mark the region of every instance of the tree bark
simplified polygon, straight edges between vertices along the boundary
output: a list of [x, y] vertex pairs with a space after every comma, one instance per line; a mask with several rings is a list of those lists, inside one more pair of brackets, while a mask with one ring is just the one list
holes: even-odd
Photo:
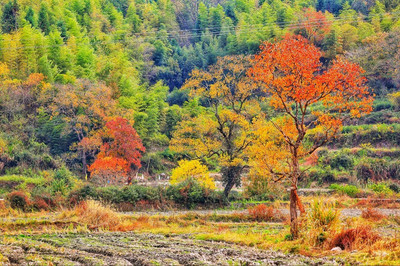
[[233, 178], [229, 178], [228, 176], [228, 180], [226, 185], [224, 189], [224, 194], [225, 198], [228, 198], [230, 192], [234, 185], [234, 183], [235, 183]]
[[222, 171], [223, 175], [223, 178], [225, 182], [224, 195], [226, 199], [228, 197], [231, 190], [235, 184], [240, 184], [240, 180], [241, 176], [242, 168], [241, 166], [229, 166]]
[[292, 160], [292, 186], [290, 190], [290, 208], [291, 234], [294, 240], [295, 239], [297, 238], [299, 233], [298, 226], [298, 222], [297, 207], [299, 208], [300, 212], [301, 215], [305, 213], [305, 210], [303, 205], [302, 204], [297, 192], [297, 185], [300, 175], [300, 169], [298, 157], [298, 146], [294, 147], [292, 151], [293, 155]]
[[298, 199], [297, 193], [297, 189], [294, 185], [290, 190], [290, 231], [293, 239], [296, 239], [298, 236], [298, 227], [297, 208], [297, 197]]
[[87, 164], [86, 153], [85, 149], [82, 149], [82, 161], [83, 169], [83, 173], [86, 179], [87, 175]]
[[127, 181], [127, 185], [131, 185], [132, 182], [132, 178], [131, 173], [128, 173]]

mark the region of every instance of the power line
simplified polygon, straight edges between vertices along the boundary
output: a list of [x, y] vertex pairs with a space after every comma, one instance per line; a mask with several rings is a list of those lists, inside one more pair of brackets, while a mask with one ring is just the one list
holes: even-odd
[[[245, 28], [254, 28], [270, 26], [279, 26], [282, 28], [290, 27], [292, 26], [308, 25], [319, 24], [321, 20], [317, 18], [315, 19], [311, 19], [303, 21], [293, 22], [287, 22], [283, 21], [281, 22], [276, 22], [262, 23], [250, 25], [236, 26], [234, 25], [226, 27], [207, 27], [206, 30], [210, 32], [216, 34], [211, 30], [220, 30], [221, 28], [225, 29], [231, 29], [235, 30]], [[338, 18], [326, 19], [327, 23], [333, 22], [337, 22], [343, 20], [347, 20], [347, 22], [351, 22], [359, 20], [360, 18], [366, 20], [371, 19], [371, 20], [375, 17], [380, 17], [382, 14], [375, 14], [377, 15], [369, 16], [362, 15], [354, 16], [349, 16]], [[195, 28], [190, 29], [166, 31], [167, 35], [172, 35], [172, 33], [176, 33], [182, 37], [184, 32], [186, 32], [195, 37], [203, 34], [203, 32], [197, 33], [192, 31], [199, 31], [202, 29]], [[153, 31], [147, 31], [144, 33], [136, 33], [131, 36], [134, 37], [144, 37], [149, 36], [152, 34], [156, 34], [161, 32], [162, 30]], [[392, 15], [396, 18], [400, 12], [393, 13], [387, 13], [384, 15]], [[31, 38], [29, 39], [23, 38], [19, 39], [22, 40], [35, 40]], [[109, 34], [106, 36], [114, 36], [118, 34]], [[92, 38], [97, 36], [86, 36]], [[13, 40], [6, 40], [10, 42]], [[176, 37], [174, 36], [168, 36], [171, 37]]]
[[[256, 30], [271, 29], [278, 26], [282, 28], [282, 30], [288, 30], [302, 28], [306, 26], [317, 26], [327, 24], [325, 25], [336, 23], [345, 23], [356, 22], [361, 19], [365, 21], [369, 19], [373, 19], [375, 17], [379, 17], [382, 15], [378, 14], [373, 16], [350, 16], [338, 18], [328, 19], [324, 21], [317, 19], [295, 22], [274, 22], [263, 24], [258, 24], [239, 26], [222, 27], [223, 30], [217, 33], [213, 32], [209, 32], [210, 36], [216, 37], [234, 32], [237, 34], [244, 33], [252, 33]], [[178, 35], [182, 40], [192, 38], [201, 37], [208, 32], [191, 32], [191, 30], [181, 30], [177, 31], [166, 31], [167, 36], [149, 36], [153, 33], [156, 34], [161, 32], [159, 31], [149, 31], [144, 34], [139, 33], [128, 36], [132, 38], [137, 37], [151, 37], [157, 39], [169, 38], [170, 39], [174, 39], [178, 36], [169, 35], [172, 33], [178, 33]], [[18, 47], [2, 47], [0, 50], [14, 50], [25, 49], [46, 48], [68, 46], [67, 42], [62, 44], [50, 45], [16, 46]], [[126, 40], [114, 40], [110, 41], [94, 40], [90, 40], [87, 42], [78, 42], [75, 44], [90, 45], [98, 43], [106, 45], [107, 44], [123, 43]], [[400, 12], [391, 13], [392, 18], [397, 18], [400, 16]], [[182, 32], [187, 32], [187, 35], [183, 35]], [[115, 34], [107, 36], [110, 37], [117, 35]], [[35, 40], [33, 39], [21, 39], [24, 40]], [[206, 30], [213, 29], [211, 28], [207, 28]], [[12, 42], [12, 40], [8, 40], [6, 41]]]

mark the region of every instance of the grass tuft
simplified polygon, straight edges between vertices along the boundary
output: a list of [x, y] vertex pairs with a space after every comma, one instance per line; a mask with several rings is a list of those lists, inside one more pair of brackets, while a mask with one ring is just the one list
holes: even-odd
[[371, 226], [361, 225], [355, 228], [345, 229], [336, 235], [335, 235], [330, 244], [330, 248], [336, 247], [340, 247], [344, 250], [353, 250], [357, 249], [360, 250], [372, 245], [382, 238], [369, 227]]
[[102, 205], [101, 203], [93, 200], [87, 200], [89, 201], [84, 201], [79, 204], [75, 209], [75, 213], [78, 218], [79, 222], [83, 223], [88, 225], [89, 229], [102, 229], [115, 230], [121, 222], [121, 218], [119, 214], [111, 209], [110, 207]]
[[371, 208], [366, 208], [368, 209], [363, 210], [361, 216], [362, 218], [374, 221], [379, 221], [387, 217], [375, 209]]

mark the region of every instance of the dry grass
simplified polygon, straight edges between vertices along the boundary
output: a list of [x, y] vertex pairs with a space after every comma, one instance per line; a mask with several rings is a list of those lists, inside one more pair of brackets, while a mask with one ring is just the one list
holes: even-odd
[[114, 211], [109, 207], [105, 206], [98, 202], [93, 200], [87, 200], [89, 201], [84, 201], [79, 204], [75, 209], [75, 213], [78, 218], [78, 221], [84, 224], [88, 224], [89, 229], [95, 229], [99, 228], [102, 229], [115, 230], [121, 223], [121, 215]]
[[338, 247], [342, 248], [344, 250], [361, 250], [375, 243], [382, 238], [370, 228], [372, 227], [363, 225], [355, 228], [345, 229], [333, 237], [329, 244], [329, 248]]
[[254, 221], [260, 221], [258, 222], [264, 221], [268, 222], [273, 221], [283, 221], [284, 217], [282, 213], [278, 210], [277, 210], [272, 207], [268, 207], [264, 204], [260, 204], [253, 207], [249, 208], [248, 209], [248, 214], [250, 218]]
[[374, 221], [379, 221], [387, 217], [375, 209], [371, 208], [366, 208], [368, 209], [363, 210], [361, 216], [362, 218]]
[[400, 209], [400, 203], [398, 202], [397, 202], [396, 198], [390, 199], [384, 199], [372, 197], [368, 197], [368, 198], [360, 200], [351, 207], [377, 208], [396, 209]]
[[9, 207], [4, 206], [3, 208], [0, 208], [0, 218], [3, 218], [12, 216], [16, 216], [20, 215], [21, 212], [13, 209]]
[[[72, 209], [65, 209], [58, 215], [52, 215], [48, 213], [15, 213], [20, 217], [31, 217], [39, 215], [51, 217], [40, 222], [31, 219], [19, 222], [11, 221], [6, 225], [0, 223], [0, 227], [5, 229], [7, 234], [36, 233], [65, 232], [87, 232], [99, 230], [118, 231], [130, 231], [170, 235], [171, 234], [190, 234], [199, 239], [221, 241], [243, 245], [269, 249], [271, 248], [311, 256], [322, 256], [330, 253], [329, 249], [335, 246], [340, 246], [347, 251], [357, 249], [357, 253], [342, 252], [340, 256], [353, 259], [356, 257], [361, 262], [375, 263], [381, 259], [379, 254], [388, 254], [384, 261], [388, 263], [399, 262], [400, 254], [400, 237], [393, 235], [381, 237], [371, 229], [389, 225], [399, 229], [399, 224], [393, 218], [385, 219], [385, 224], [376, 222], [369, 211], [369, 220], [358, 217], [339, 219], [337, 199], [331, 198], [331, 202], [323, 203], [320, 199], [311, 203], [307, 209], [308, 214], [302, 221], [301, 233], [302, 238], [294, 241], [287, 241], [285, 237], [289, 232], [289, 226], [283, 222], [272, 223], [279, 214], [275, 208], [263, 206], [257, 206], [245, 212], [221, 215], [217, 214], [200, 215], [196, 213], [168, 216], [131, 216], [119, 214], [109, 207], [94, 201], [87, 201]], [[0, 211], [11, 212], [7, 208]]]
[[324, 202], [315, 200], [311, 205], [307, 212], [307, 215], [302, 219], [301, 226], [301, 233], [302, 243], [309, 245], [314, 247], [323, 245], [328, 238], [340, 227], [339, 213], [335, 206], [335, 202]]
[[302, 202], [306, 207], [310, 207], [316, 200], [318, 201], [327, 202], [336, 208], [346, 208], [351, 206], [355, 204], [356, 203], [356, 199], [352, 198], [345, 194], [341, 194], [339, 195], [336, 194], [332, 195], [320, 195], [318, 196], [314, 195], [302, 196], [301, 198]]

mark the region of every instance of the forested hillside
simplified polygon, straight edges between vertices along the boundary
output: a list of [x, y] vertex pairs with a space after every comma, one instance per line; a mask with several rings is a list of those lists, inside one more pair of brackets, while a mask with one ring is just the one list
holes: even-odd
[[[198, 132], [211, 135], [212, 122], [202, 119], [213, 114], [213, 105], [202, 92], [190, 93], [197, 75], [193, 70], [206, 70], [213, 75], [223, 75], [216, 70], [218, 58], [231, 56], [218, 64], [235, 64], [247, 71], [250, 58], [259, 51], [263, 41], [277, 42], [289, 33], [301, 35], [322, 51], [321, 63], [328, 68], [338, 55], [362, 66], [371, 93], [375, 94], [374, 111], [361, 118], [346, 120], [341, 134], [318, 151], [318, 155], [301, 162], [310, 167], [303, 185], [336, 181], [355, 182], [359, 179], [399, 179], [400, 173], [399, 155], [400, 109], [400, 1], [344, 0], [114, 0], [37, 1], [13, 0], [1, 2], [0, 71], [0, 173], [7, 176], [44, 177], [71, 171], [79, 179], [89, 179], [91, 173], [112, 169], [133, 174], [137, 172], [153, 175], [171, 171], [180, 159], [193, 159], [202, 157], [176, 146], [177, 142], [184, 143], [185, 127], [201, 126]], [[210, 170], [225, 173], [224, 158], [210, 156], [200, 158]], [[274, 117], [274, 111], [261, 101], [251, 110], [245, 110], [246, 114], [253, 117], [262, 110]], [[264, 180], [253, 173], [255, 185], [249, 193], [262, 194]], [[245, 162], [245, 174], [249, 172], [247, 155], [235, 158]], [[233, 78], [239, 82], [247, 83], [234, 73]], [[258, 94], [256, 87], [249, 93]], [[114, 173], [107, 173], [106, 181]]]

